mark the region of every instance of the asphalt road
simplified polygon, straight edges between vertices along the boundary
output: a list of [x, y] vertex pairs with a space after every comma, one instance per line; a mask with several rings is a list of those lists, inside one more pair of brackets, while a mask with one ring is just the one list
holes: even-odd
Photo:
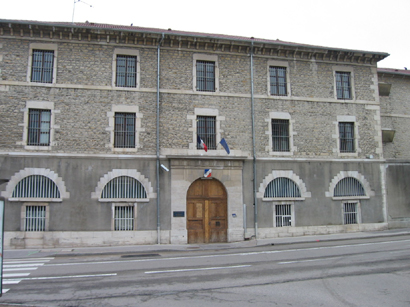
[[5, 303], [32, 306], [94, 306], [98, 307], [113, 306], [294, 306], [410, 306], [410, 235], [402, 236], [355, 240], [266, 246], [218, 250], [186, 251], [168, 251], [125, 254], [13, 259], [4, 259], [3, 290], [7, 292], [0, 299], [0, 306]]

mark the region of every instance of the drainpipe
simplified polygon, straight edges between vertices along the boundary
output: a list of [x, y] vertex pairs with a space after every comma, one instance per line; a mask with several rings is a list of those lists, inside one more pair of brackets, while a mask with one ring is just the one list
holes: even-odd
[[251, 52], [250, 56], [251, 66], [251, 102], [252, 124], [252, 137], [253, 159], [253, 184], [254, 206], [254, 221], [255, 235], [255, 239], [257, 239], [258, 227], [258, 215], [257, 198], [256, 191], [257, 193], [256, 171], [256, 160], [255, 137], [255, 117], [254, 112], [255, 114], [254, 105], [254, 77], [253, 70], [254, 72], [253, 61], [253, 51], [254, 43], [252, 40], [251, 45]]
[[161, 244], [160, 225], [160, 182], [159, 180], [160, 162], [159, 135], [160, 112], [159, 104], [160, 96], [159, 98], [160, 90], [160, 46], [164, 38], [164, 33], [162, 33], [162, 36], [158, 44], [157, 49], [157, 82], [156, 117], [156, 172], [157, 194], [157, 244]]

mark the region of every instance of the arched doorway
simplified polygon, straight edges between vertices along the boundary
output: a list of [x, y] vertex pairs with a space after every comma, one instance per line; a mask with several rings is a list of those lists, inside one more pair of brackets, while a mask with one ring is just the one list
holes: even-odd
[[188, 243], [210, 243], [227, 242], [227, 194], [225, 188], [222, 183], [215, 179], [199, 179], [192, 183], [187, 192], [187, 221]]

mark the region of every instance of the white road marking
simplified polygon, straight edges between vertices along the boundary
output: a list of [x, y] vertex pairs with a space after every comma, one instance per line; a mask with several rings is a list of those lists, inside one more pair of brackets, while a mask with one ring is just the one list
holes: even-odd
[[145, 274], [154, 274], [163, 273], [182, 272], [199, 271], [210, 270], [214, 270], [229, 269], [240, 268], [249, 267], [252, 265], [237, 265], [239, 266], [234, 266], [216, 267], [201, 268], [185, 269], [166, 270], [162, 271], [146, 271]]
[[75, 278], [85, 278], [100, 277], [113, 276], [117, 276], [117, 273], [109, 273], [105, 274], [101, 274], [85, 275], [80, 275], [62, 276], [57, 276], [39, 277], [31, 277], [23, 278], [19, 279], [19, 281], [30, 280], [43, 280], [56, 279]]
[[36, 270], [38, 268], [36, 267], [23, 267], [19, 268], [5, 268], [4, 267], [3, 272], [18, 271]]
[[8, 292], [10, 289], [2, 289], [2, 292], [3, 294]]
[[16, 277], [23, 277], [28, 276], [31, 274], [29, 273], [9, 273], [7, 274], [3, 274], [3, 278]]

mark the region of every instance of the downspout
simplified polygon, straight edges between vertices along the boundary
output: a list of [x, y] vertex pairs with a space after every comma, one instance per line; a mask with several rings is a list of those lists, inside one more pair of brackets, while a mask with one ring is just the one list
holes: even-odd
[[156, 172], [157, 194], [157, 244], [161, 244], [161, 237], [160, 233], [161, 229], [160, 224], [160, 182], [159, 180], [160, 162], [159, 135], [160, 121], [160, 110], [159, 105], [160, 95], [160, 46], [164, 38], [164, 33], [162, 33], [162, 36], [158, 44], [157, 49], [157, 86], [156, 109]]
[[254, 221], [255, 235], [255, 239], [257, 239], [258, 227], [258, 213], [257, 200], [257, 196], [256, 191], [257, 193], [256, 171], [256, 160], [255, 137], [255, 123], [254, 96], [254, 75], [253, 70], [254, 72], [253, 61], [253, 51], [254, 43], [252, 40], [251, 45], [251, 52], [250, 56], [251, 66], [251, 102], [252, 124], [252, 137], [253, 159], [253, 184], [254, 206]]

